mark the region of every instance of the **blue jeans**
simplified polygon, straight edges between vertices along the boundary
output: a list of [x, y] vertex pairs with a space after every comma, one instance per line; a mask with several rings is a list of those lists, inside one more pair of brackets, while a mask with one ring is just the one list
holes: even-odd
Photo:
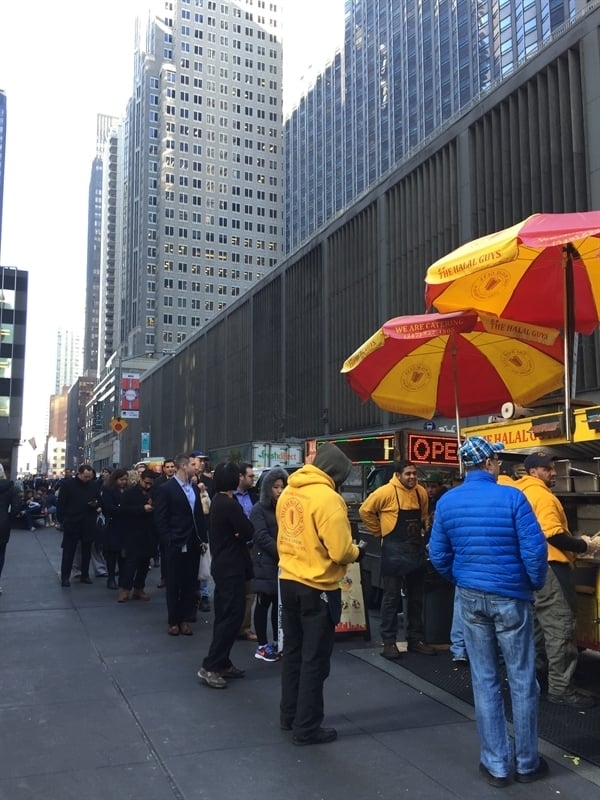
[[451, 642], [450, 651], [453, 659], [462, 659], [467, 658], [467, 654], [464, 636], [463, 624], [457, 588], [455, 590], [452, 625], [450, 635]]
[[528, 601], [457, 587], [464, 628], [464, 635], [470, 663], [477, 724], [481, 745], [480, 762], [496, 777], [509, 776], [513, 761], [502, 693], [502, 680], [498, 651], [499, 646], [504, 659], [512, 703], [514, 739], [514, 762], [519, 773], [531, 773], [539, 766], [538, 738], [538, 706], [539, 688], [536, 680], [534, 634], [532, 603]]

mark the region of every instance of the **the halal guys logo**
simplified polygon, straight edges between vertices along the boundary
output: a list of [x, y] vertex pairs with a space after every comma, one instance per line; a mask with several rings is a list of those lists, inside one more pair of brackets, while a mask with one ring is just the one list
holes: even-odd
[[502, 358], [504, 363], [507, 368], [520, 375], [530, 375], [534, 370], [534, 364], [530, 356], [524, 348], [512, 347], [503, 354]]
[[422, 362], [413, 364], [403, 371], [399, 376], [399, 380], [404, 389], [410, 392], [422, 390], [426, 385], [430, 383], [432, 375], [430, 368]]
[[502, 291], [508, 285], [510, 278], [510, 273], [507, 269], [498, 268], [487, 270], [474, 281], [471, 288], [471, 293], [473, 297], [480, 300], [492, 297]]
[[288, 535], [296, 537], [300, 535], [304, 528], [304, 512], [302, 504], [298, 498], [292, 496], [283, 498], [279, 501], [278, 506], [281, 505], [281, 509], [279, 509], [281, 524], [281, 529]]

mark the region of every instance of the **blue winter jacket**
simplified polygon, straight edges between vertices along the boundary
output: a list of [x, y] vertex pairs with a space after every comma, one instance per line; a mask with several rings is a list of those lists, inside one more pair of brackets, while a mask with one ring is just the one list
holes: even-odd
[[529, 503], [519, 489], [497, 484], [494, 476], [487, 472], [476, 470], [468, 473], [463, 484], [446, 493], [437, 503], [429, 545], [429, 556], [434, 567], [443, 576], [461, 587], [526, 600], [533, 600], [533, 590], [538, 590], [544, 585], [547, 569], [547, 543]]

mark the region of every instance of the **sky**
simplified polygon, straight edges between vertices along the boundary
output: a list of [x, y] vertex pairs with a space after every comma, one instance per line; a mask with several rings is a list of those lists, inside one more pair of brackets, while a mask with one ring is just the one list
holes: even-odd
[[[134, 20], [137, 13], [145, 24], [149, 0], [31, 0], [27, 3], [5, 0], [0, 3], [0, 88], [7, 94], [7, 136], [1, 264], [29, 271], [23, 439], [35, 437], [39, 447], [46, 437], [48, 400], [54, 389], [57, 329], [84, 330], [88, 194], [91, 167], [95, 152], [96, 114], [122, 116], [133, 85]], [[332, 57], [343, 38], [344, 0], [279, 0], [284, 6], [284, 109], [291, 109], [325, 63]]]

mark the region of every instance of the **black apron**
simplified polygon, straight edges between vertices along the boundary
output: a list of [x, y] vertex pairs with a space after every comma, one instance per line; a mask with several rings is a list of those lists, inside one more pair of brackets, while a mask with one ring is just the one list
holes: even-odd
[[385, 577], [400, 577], [424, 567], [426, 562], [425, 542], [421, 532], [422, 528], [421, 509], [401, 510], [396, 490], [396, 495], [398, 502], [398, 517], [394, 529], [382, 538], [382, 553], [381, 574]]

